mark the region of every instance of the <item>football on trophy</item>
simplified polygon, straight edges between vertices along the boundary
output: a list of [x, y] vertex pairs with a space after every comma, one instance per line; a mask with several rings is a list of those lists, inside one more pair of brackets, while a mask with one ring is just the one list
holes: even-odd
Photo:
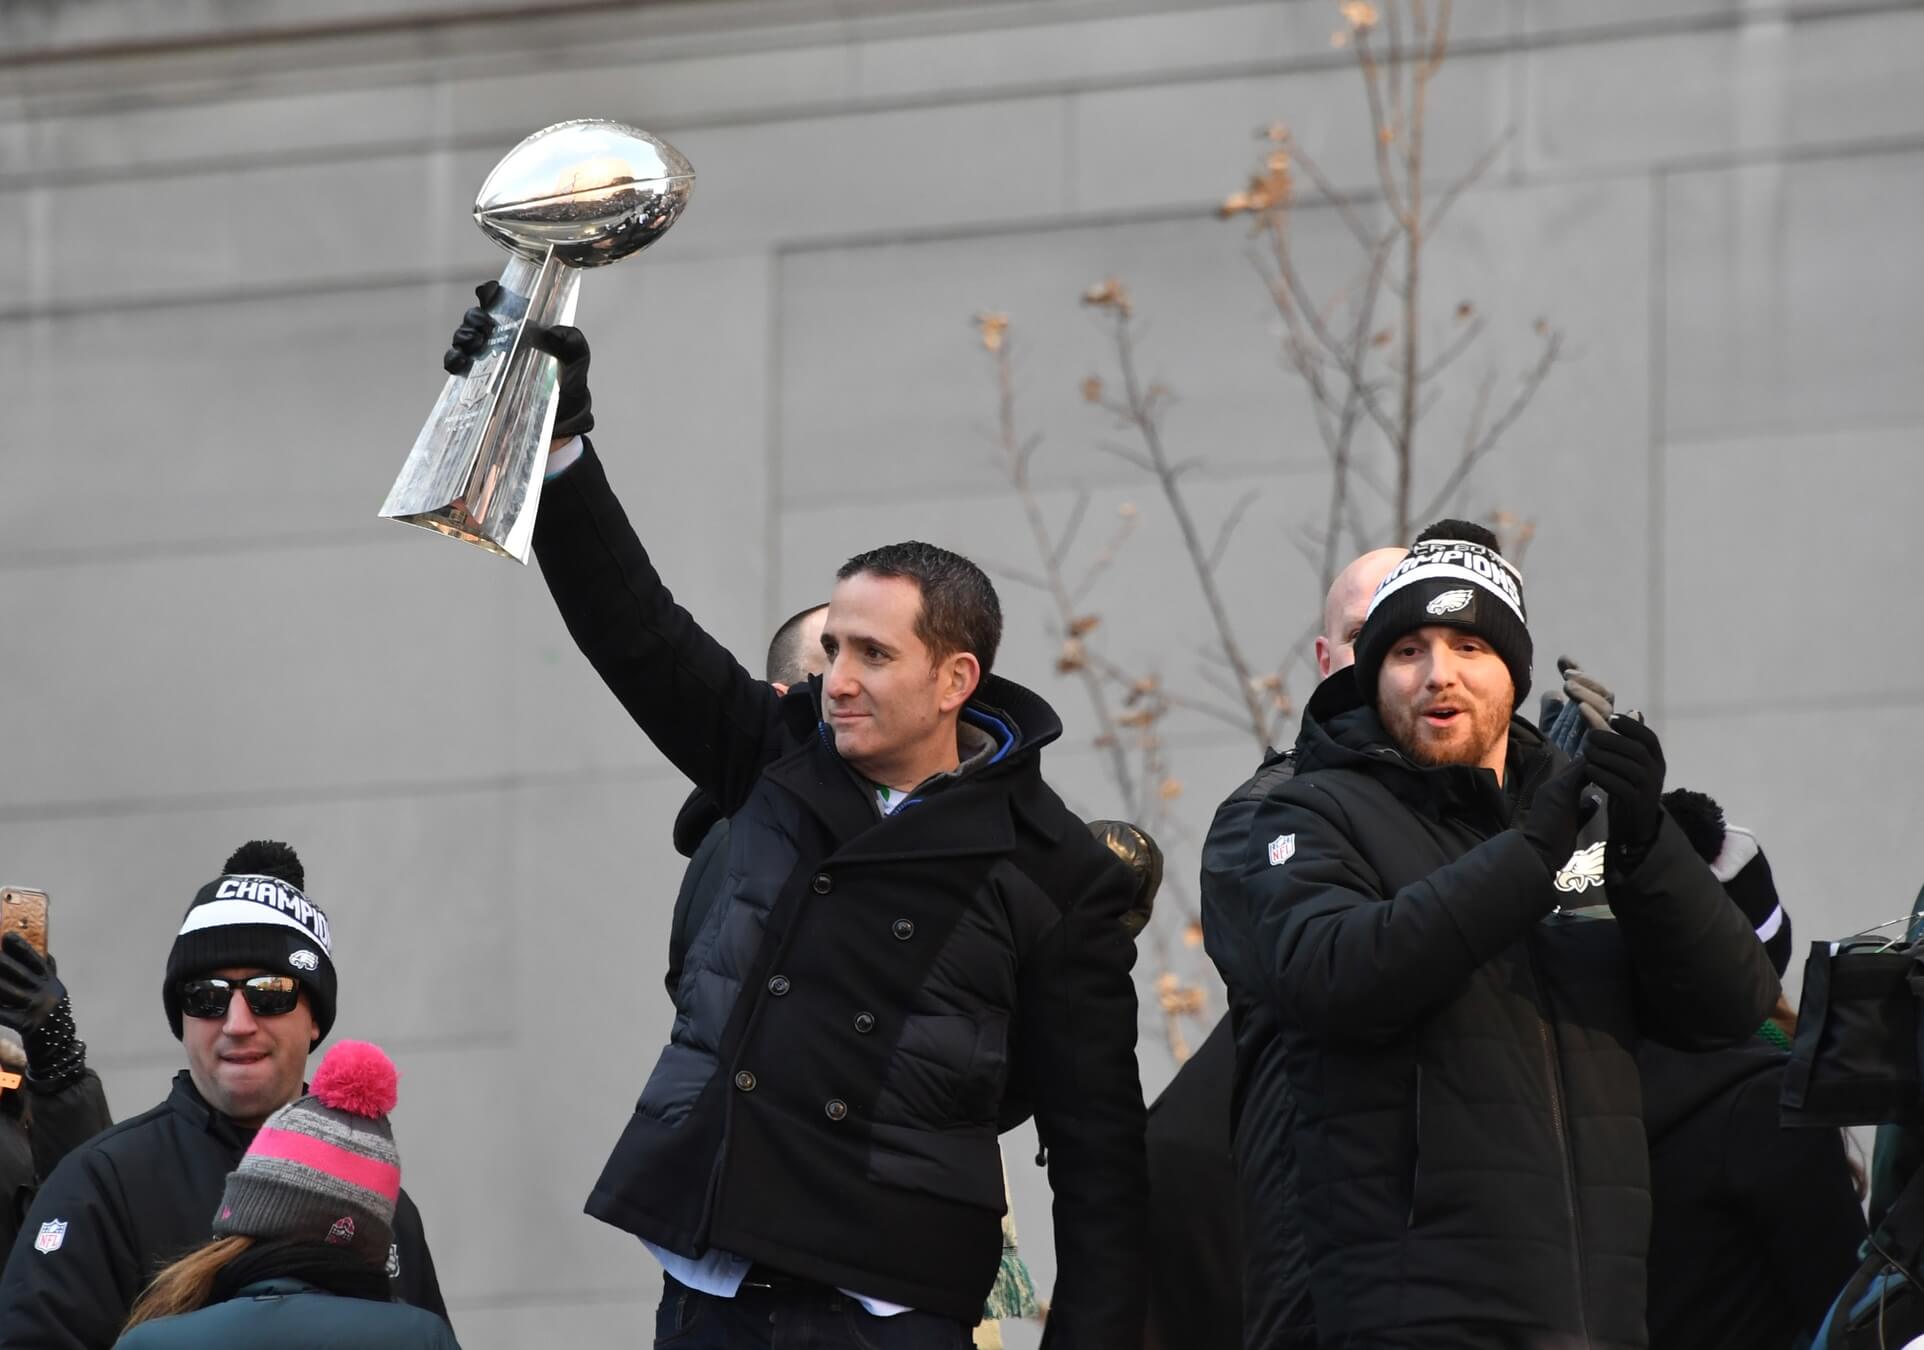
[[684, 210], [694, 184], [693, 166], [670, 145], [647, 132], [613, 121], [586, 119], [559, 123], [532, 134], [509, 152], [488, 176], [477, 197], [473, 214], [482, 231], [505, 249], [538, 262], [552, 249], [560, 261], [579, 268], [609, 264], [647, 247], [667, 231]]

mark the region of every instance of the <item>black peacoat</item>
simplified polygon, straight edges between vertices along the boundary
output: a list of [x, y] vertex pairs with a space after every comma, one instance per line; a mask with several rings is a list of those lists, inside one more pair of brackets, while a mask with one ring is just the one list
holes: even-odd
[[634, 1112], [587, 1205], [593, 1215], [680, 1254], [727, 1250], [798, 1276], [973, 1323], [999, 1266], [1004, 1196], [997, 1131], [1032, 1108], [1049, 1151], [1059, 1272], [1048, 1333], [1053, 1346], [1117, 1347], [1140, 1344], [1145, 1263], [1144, 1111], [1137, 1072], [1133, 944], [1120, 919], [1131, 904], [1131, 878], [1041, 779], [1038, 751], [1061, 733], [1053, 710], [1031, 691], [991, 675], [962, 714], [963, 771], [931, 781], [885, 818], [871, 790], [836, 753], [819, 713], [819, 679], [780, 695], [748, 673], [675, 602], [631, 529], [592, 450], [545, 486], [534, 549], [574, 640], [655, 745], [731, 818], [726, 887], [691, 939], [675, 993], [677, 1018]]

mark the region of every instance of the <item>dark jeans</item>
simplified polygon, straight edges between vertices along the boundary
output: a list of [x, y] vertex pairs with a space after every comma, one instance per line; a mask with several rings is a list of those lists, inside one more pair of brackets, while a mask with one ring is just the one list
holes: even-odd
[[972, 1345], [972, 1328], [935, 1314], [913, 1311], [890, 1317], [870, 1315], [857, 1299], [826, 1288], [803, 1286], [772, 1290], [743, 1287], [734, 1299], [721, 1298], [693, 1291], [664, 1274], [664, 1291], [657, 1313], [655, 1347], [676, 1350], [965, 1350]]

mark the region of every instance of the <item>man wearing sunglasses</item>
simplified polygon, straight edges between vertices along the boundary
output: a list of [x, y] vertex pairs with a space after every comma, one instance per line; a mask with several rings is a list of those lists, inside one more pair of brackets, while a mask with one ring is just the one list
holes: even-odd
[[[0, 1344], [12, 1350], [105, 1350], [117, 1340], [131, 1304], [157, 1270], [208, 1239], [226, 1179], [269, 1114], [303, 1094], [306, 1058], [335, 1022], [336, 981], [327, 916], [304, 895], [301, 862], [285, 844], [255, 840], [232, 855], [223, 875], [199, 889], [169, 953], [162, 995], [170, 1026], [188, 1057], [164, 1103], [103, 1133], [67, 1156], [42, 1187], [0, 1276]], [[404, 1190], [397, 1205], [388, 1272], [395, 1298], [446, 1316], [418, 1212]]]

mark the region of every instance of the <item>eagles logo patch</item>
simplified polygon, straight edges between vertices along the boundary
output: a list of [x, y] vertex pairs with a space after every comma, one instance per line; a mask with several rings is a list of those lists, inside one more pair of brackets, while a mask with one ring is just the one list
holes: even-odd
[[1580, 893], [1594, 886], [1603, 886], [1605, 865], [1604, 861], [1605, 841], [1600, 841], [1574, 853], [1563, 869], [1555, 876], [1555, 886], [1561, 892]]
[[1426, 610], [1430, 615], [1440, 616], [1458, 612], [1466, 608], [1472, 603], [1474, 596], [1473, 590], [1467, 587], [1444, 592], [1435, 597], [1426, 605]]

